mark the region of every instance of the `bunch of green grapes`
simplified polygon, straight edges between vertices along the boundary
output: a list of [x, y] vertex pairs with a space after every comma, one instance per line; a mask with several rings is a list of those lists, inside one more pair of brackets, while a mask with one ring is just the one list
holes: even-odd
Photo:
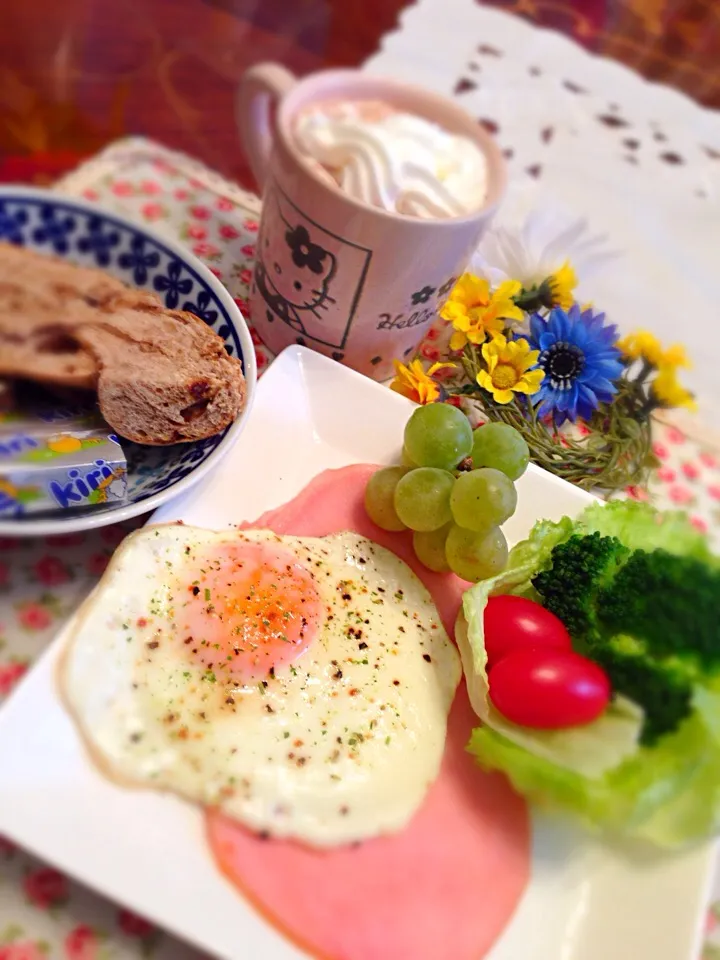
[[364, 497], [367, 514], [381, 528], [391, 531], [412, 530], [415, 555], [428, 569], [439, 572], [452, 571], [461, 578], [473, 582], [493, 576], [502, 571], [507, 561], [508, 548], [501, 526], [516, 510], [517, 494], [514, 482], [524, 473], [529, 461], [528, 446], [520, 434], [507, 424], [489, 422], [473, 432], [465, 415], [456, 407], [441, 402], [417, 408], [409, 419], [404, 432], [403, 464], [378, 470], [369, 480]]

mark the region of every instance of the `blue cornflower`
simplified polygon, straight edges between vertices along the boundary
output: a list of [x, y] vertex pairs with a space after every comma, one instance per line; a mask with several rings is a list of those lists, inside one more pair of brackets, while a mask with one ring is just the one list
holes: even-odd
[[605, 314], [593, 314], [592, 308], [582, 312], [576, 303], [567, 312], [559, 308], [553, 309], [546, 319], [535, 313], [530, 320], [530, 342], [533, 349], [539, 350], [538, 366], [544, 371], [545, 376], [534, 399], [539, 404], [538, 411], [541, 416], [552, 415], [557, 425], [580, 418], [588, 420], [601, 402], [608, 402], [616, 392], [615, 382], [623, 371], [620, 352], [615, 345], [618, 337], [617, 327], [604, 324]]

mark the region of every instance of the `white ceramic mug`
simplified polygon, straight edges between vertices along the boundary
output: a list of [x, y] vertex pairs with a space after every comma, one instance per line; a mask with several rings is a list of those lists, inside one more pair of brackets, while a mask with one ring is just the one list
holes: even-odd
[[[248, 70], [239, 87], [238, 116], [240, 130], [255, 178], [263, 191], [263, 207], [250, 302], [251, 321], [262, 339], [274, 353], [293, 343], [303, 343], [378, 380], [392, 375], [392, 359], [408, 358], [416, 349], [494, 215], [505, 188], [505, 164], [497, 146], [481, 125], [452, 101], [417, 87], [352, 70], [321, 71], [299, 80], [278, 64], [262, 64]], [[466, 215], [441, 219], [424, 219], [385, 211], [350, 198], [335, 184], [322, 179], [294, 143], [293, 124], [299, 112], [314, 103], [338, 99], [384, 101], [401, 111], [425, 117], [449, 131], [472, 139], [486, 156], [488, 191], [484, 207]]]

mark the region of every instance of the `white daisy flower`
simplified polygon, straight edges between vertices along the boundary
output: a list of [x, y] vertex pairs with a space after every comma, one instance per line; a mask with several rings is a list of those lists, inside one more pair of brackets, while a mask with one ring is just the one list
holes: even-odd
[[535, 209], [529, 213], [521, 227], [515, 230], [502, 227], [492, 228], [483, 239], [471, 260], [470, 272], [486, 277], [494, 287], [508, 279], [520, 280], [526, 290], [538, 285], [551, 276], [561, 273], [568, 263], [574, 272], [577, 284], [581, 284], [620, 255], [607, 247], [607, 236], [590, 234], [588, 222], [583, 218], [572, 218], [554, 209]]

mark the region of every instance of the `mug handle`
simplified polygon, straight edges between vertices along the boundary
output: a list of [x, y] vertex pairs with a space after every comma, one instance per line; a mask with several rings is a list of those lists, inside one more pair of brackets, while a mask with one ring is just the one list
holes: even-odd
[[253, 175], [261, 190], [268, 171], [274, 131], [274, 113], [279, 101], [297, 81], [296, 77], [282, 65], [271, 63], [264, 63], [251, 67], [241, 78], [237, 98], [237, 122]]

